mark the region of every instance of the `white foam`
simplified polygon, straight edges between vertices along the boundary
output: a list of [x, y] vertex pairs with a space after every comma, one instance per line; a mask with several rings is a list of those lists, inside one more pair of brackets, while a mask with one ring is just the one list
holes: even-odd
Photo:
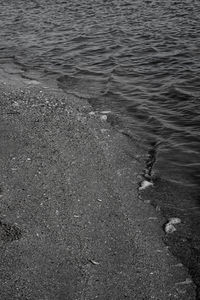
[[109, 110], [104, 110], [106, 111], [101, 111], [100, 114], [108, 114], [112, 112]]

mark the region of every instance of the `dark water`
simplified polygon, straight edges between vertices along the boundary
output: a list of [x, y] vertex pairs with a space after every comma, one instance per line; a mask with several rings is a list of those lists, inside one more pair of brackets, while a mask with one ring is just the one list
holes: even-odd
[[[158, 189], [152, 196], [163, 209], [166, 216], [180, 213], [193, 230], [193, 235], [198, 236], [200, 227], [200, 215], [197, 207], [200, 203], [199, 199], [200, 165], [200, 2], [193, 0], [108, 0], [41, 0], [33, 1], [17, 0], [0, 0], [1, 7], [0, 14], [0, 71], [1, 77], [12, 76], [55, 82], [66, 91], [86, 98], [98, 109], [110, 109], [121, 116], [124, 121], [124, 125], [131, 135], [145, 145], [150, 154], [154, 153], [156, 161], [152, 169], [161, 180]], [[169, 196], [160, 201], [160, 194]]]

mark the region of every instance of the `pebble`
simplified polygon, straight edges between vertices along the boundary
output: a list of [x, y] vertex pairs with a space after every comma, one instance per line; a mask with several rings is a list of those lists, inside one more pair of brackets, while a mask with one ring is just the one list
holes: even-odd
[[172, 233], [176, 231], [176, 229], [174, 225], [179, 224], [181, 223], [181, 219], [179, 218], [170, 218], [168, 222], [165, 226], [165, 232], [168, 234]]
[[140, 185], [139, 190], [143, 190], [150, 186], [153, 186], [153, 183], [146, 180], [145, 180], [141, 183], [141, 187]]
[[107, 119], [107, 115], [101, 115], [100, 118], [102, 121], [106, 121]]
[[175, 218], [177, 217], [173, 218], [170, 218], [169, 221], [171, 224], [180, 224], [181, 223], [181, 219], [179, 218]]
[[96, 112], [93, 111], [89, 112], [89, 115], [95, 115], [95, 113]]
[[176, 229], [174, 225], [170, 223], [167, 223], [165, 226], [165, 231], [167, 234], [172, 233], [176, 231]]

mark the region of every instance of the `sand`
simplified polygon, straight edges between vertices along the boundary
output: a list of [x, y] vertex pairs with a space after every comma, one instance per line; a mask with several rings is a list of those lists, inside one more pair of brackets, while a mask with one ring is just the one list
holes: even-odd
[[143, 154], [138, 144], [111, 127], [107, 121], [108, 117], [93, 111], [89, 104], [84, 100], [39, 86], [0, 83], [0, 210], [0, 291], [1, 299], [46, 299], [50, 300], [61, 299], [92, 299], [140, 299], [177, 299], [186, 300], [195, 299], [195, 287], [183, 265], [172, 256], [162, 239], [165, 234], [162, 227], [165, 222], [148, 202], [140, 200], [138, 188], [143, 167]]

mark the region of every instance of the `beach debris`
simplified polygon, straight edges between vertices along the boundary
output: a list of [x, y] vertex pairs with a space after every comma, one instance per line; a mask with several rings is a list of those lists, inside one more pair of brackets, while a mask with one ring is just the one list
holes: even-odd
[[165, 225], [165, 232], [168, 234], [172, 233], [176, 231], [176, 227], [173, 225], [179, 224], [181, 223], [181, 219], [179, 218], [170, 218], [169, 220]]
[[145, 180], [143, 182], [142, 180], [141, 187], [140, 185], [139, 190], [143, 190], [150, 186], [153, 186], [153, 183], [149, 181]]
[[101, 115], [100, 117], [101, 121], [106, 121], [107, 119], [107, 115]]
[[100, 265], [100, 263], [91, 259], [88, 261], [90, 262], [94, 265]]

